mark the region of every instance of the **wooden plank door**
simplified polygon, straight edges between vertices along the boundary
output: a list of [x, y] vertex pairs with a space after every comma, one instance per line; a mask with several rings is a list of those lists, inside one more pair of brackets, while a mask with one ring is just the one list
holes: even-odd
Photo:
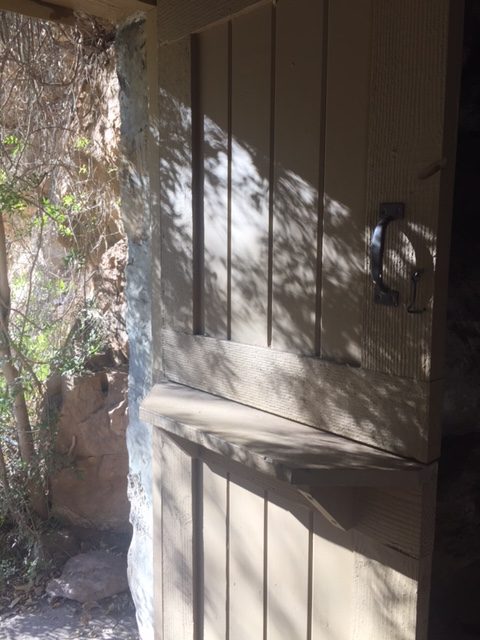
[[[162, 274], [157, 293], [163, 300], [162, 332], [154, 337], [167, 378], [424, 462], [433, 461], [439, 454], [439, 402], [451, 190], [454, 163], [455, 75], [448, 72], [455, 53], [450, 43], [460, 6], [447, 0], [414, 0], [398, 3], [375, 0], [282, 0], [275, 3], [264, 2], [232, 18], [160, 47], [160, 112], [162, 236]], [[370, 255], [372, 233], [379, 221], [382, 203], [404, 203], [405, 218], [389, 223], [383, 257], [383, 282], [399, 293], [399, 306], [376, 305]], [[160, 34], [166, 39], [177, 39], [195, 18], [188, 12], [175, 20], [160, 2]], [[219, 4], [206, 2], [204, 21], [217, 13]]]
[[[154, 275], [163, 313], [154, 340], [159, 380], [165, 379], [290, 419], [293, 433], [299, 422], [428, 465], [439, 457], [443, 331], [455, 139], [455, 111], [460, 60], [461, 4], [453, 0], [366, 0], [186, 1], [159, 0], [159, 116], [161, 225], [161, 268]], [[348, 497], [356, 515], [353, 530], [341, 531], [283, 483], [271, 483], [221, 456], [161, 432], [155, 436], [161, 454], [156, 477], [162, 547], [158, 583], [159, 636], [166, 639], [315, 638], [425, 640], [433, 530], [435, 463], [427, 480], [416, 488], [354, 486]], [[379, 304], [372, 278], [371, 242], [373, 230], [384, 239], [382, 283], [399, 294], [397, 305]], [[388, 202], [405, 214], [382, 229], [378, 224]], [[332, 502], [348, 502], [342, 487]]]

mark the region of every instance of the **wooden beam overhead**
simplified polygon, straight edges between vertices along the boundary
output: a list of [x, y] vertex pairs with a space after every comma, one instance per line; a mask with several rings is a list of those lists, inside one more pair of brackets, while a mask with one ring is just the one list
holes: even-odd
[[149, 12], [156, 6], [155, 0], [33, 0], [0, 0], [0, 10], [18, 13], [31, 17], [62, 22], [68, 24], [74, 23], [74, 12], [84, 13], [116, 23], [137, 12]]

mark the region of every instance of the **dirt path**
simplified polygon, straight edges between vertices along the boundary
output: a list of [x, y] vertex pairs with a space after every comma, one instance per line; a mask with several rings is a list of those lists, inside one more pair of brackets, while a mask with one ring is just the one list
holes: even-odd
[[139, 639], [133, 607], [125, 594], [104, 601], [90, 608], [68, 600], [61, 600], [50, 604], [46, 597], [41, 598], [33, 605], [12, 611], [0, 613], [0, 640], [78, 640], [82, 639], [99, 640], [135, 640]]

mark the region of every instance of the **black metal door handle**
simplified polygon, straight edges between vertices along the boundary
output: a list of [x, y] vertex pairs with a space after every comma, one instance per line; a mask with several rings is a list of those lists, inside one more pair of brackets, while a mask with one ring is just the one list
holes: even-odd
[[398, 306], [399, 298], [399, 292], [392, 289], [386, 285], [383, 279], [383, 259], [387, 227], [392, 221], [403, 218], [405, 208], [404, 203], [382, 203], [380, 206], [380, 216], [371, 238], [370, 254], [371, 260], [371, 276], [375, 285], [374, 294], [374, 303], [389, 306]]

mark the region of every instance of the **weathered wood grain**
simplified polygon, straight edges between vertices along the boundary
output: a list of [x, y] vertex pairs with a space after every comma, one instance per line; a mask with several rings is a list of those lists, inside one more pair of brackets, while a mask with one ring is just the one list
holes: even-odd
[[354, 492], [355, 515], [354, 517], [355, 529], [388, 546], [396, 549], [412, 557], [419, 558], [430, 556], [433, 552], [434, 532], [434, 519], [436, 496], [436, 464], [431, 479], [427, 482], [415, 489], [357, 488]]
[[149, 395], [143, 400], [140, 411], [143, 420], [158, 427], [265, 474], [296, 486], [356, 486], [417, 487], [430, 478], [435, 468], [404, 459], [264, 412], [180, 385], [166, 382], [155, 386]]
[[163, 512], [162, 503], [162, 478], [161, 474], [162, 466], [162, 451], [163, 443], [161, 431], [154, 429], [152, 433], [152, 478], [153, 482], [152, 493], [153, 527], [153, 567], [154, 591], [153, 596], [154, 618], [155, 640], [161, 640], [163, 636], [163, 552], [164, 547], [163, 542], [163, 531], [162, 516]]
[[155, 0], [49, 0], [45, 1], [25, 0], [0, 0], [0, 10], [11, 11], [35, 18], [56, 21], [66, 24], [74, 24], [76, 19], [73, 12], [85, 13], [114, 22], [119, 22], [137, 12], [153, 12], [155, 5]]
[[355, 543], [354, 614], [353, 639], [358, 640], [379, 640], [387, 638], [391, 640], [426, 640], [426, 626], [417, 624], [417, 620], [424, 614], [419, 610], [419, 590], [429, 588], [422, 578], [425, 565], [430, 563], [430, 559], [415, 559], [376, 543], [358, 534]]
[[[378, 476], [376, 487], [372, 481], [367, 484], [362, 473], [358, 486], [358, 470], [352, 472], [348, 481], [351, 487], [330, 485], [314, 486], [290, 484], [283, 476], [268, 473], [268, 467], [256, 468], [249, 465], [248, 455], [235, 455], [228, 457], [224, 454], [173, 434], [169, 431], [171, 437], [185, 452], [200, 459], [219, 475], [227, 474], [254, 484], [258, 490], [265, 490], [269, 495], [278, 496], [284, 505], [289, 503], [292, 513], [299, 507], [316, 512], [326, 524], [323, 530], [333, 532], [326, 523], [344, 531], [354, 529], [384, 545], [398, 550], [413, 558], [423, 558], [432, 554], [433, 545], [436, 480], [436, 465], [430, 465], [422, 480], [416, 487], [404, 482], [402, 488], [386, 488]], [[331, 480], [338, 480], [338, 475], [331, 473]]]
[[267, 551], [268, 555], [267, 572], [268, 595], [267, 600], [266, 623], [269, 640], [283, 640], [287, 637], [291, 640], [304, 640], [308, 637], [310, 594], [310, 574], [309, 569], [311, 562], [310, 537], [311, 539], [309, 512], [305, 509], [286, 505], [269, 493], [267, 506], [268, 512]]
[[47, 4], [39, 3], [34, 0], [0, 0], [0, 10], [15, 12], [30, 17], [53, 21], [71, 25], [75, 23], [74, 9], [70, 6], [59, 5], [52, 2]]
[[255, 486], [247, 483], [238, 484], [231, 480], [230, 485], [229, 552], [230, 599], [229, 606], [229, 640], [244, 640], [248, 638], [260, 640], [264, 637], [264, 605], [265, 589], [264, 554], [268, 552], [265, 547], [265, 496], [257, 491]]
[[229, 286], [228, 254], [229, 236], [229, 139], [229, 28], [226, 23], [198, 34], [199, 70], [199, 101], [202, 138], [204, 241], [204, 327], [206, 335], [222, 338], [228, 338], [229, 312], [228, 290]]
[[267, 6], [232, 20], [232, 88], [231, 211], [231, 336], [234, 341], [267, 346], [268, 264], [270, 134], [271, 66], [271, 32], [272, 8]]
[[317, 275], [317, 234], [319, 223], [319, 196], [320, 160], [323, 153], [323, 56], [325, 44], [324, 1], [312, 2], [308, 0], [284, 0], [276, 6], [275, 86], [274, 97], [274, 148], [272, 249], [272, 347], [302, 353], [315, 353]]
[[456, 154], [458, 134], [458, 119], [461, 73], [464, 51], [464, 19], [465, 1], [459, 2], [450, 2], [448, 45], [448, 55], [446, 68], [444, 124], [443, 137], [443, 157], [449, 159], [448, 166], [442, 170], [442, 178], [440, 186], [440, 202], [438, 218], [439, 224], [437, 231], [437, 253], [440, 257], [436, 264], [436, 275], [434, 285], [435, 312], [432, 317], [431, 370], [432, 377], [443, 376], [445, 363], [446, 335], [446, 324], [445, 320], [447, 307], [448, 291], [447, 287], [449, 266], [451, 223], [453, 211], [453, 198], [455, 178]]
[[157, 0], [159, 23], [159, 37], [161, 42], [178, 40], [194, 32], [200, 31], [217, 22], [226, 20], [237, 14], [250, 9], [257, 5], [268, 4], [263, 0], [217, 0], [202, 0], [202, 2], [192, 2], [188, 0]]
[[192, 201], [192, 123], [191, 100], [191, 51], [190, 38], [172, 44], [161, 46], [158, 52], [159, 74], [159, 115], [160, 184], [161, 233], [162, 235], [161, 278], [164, 321], [171, 327], [178, 327], [192, 331], [193, 327], [193, 244]]
[[[425, 640], [434, 514], [435, 464], [423, 466], [379, 450], [431, 463], [439, 454], [439, 343], [446, 242], [439, 237], [439, 211], [447, 211], [453, 155], [443, 130], [454, 117], [444, 113], [450, 0], [396, 3], [390, 0], [329, 1], [328, 22], [318, 26], [322, 3], [282, 0], [232, 20], [232, 202], [235, 227], [232, 236], [232, 341], [192, 335], [192, 289], [189, 222], [191, 215], [189, 56], [187, 41], [168, 49], [172, 68], [159, 77], [172, 101], [176, 129], [163, 135], [168, 149], [178, 156], [178, 180], [161, 205], [182, 232], [171, 245], [165, 282], [173, 285], [165, 314], [168, 328], [162, 334], [164, 374], [172, 381], [195, 389], [168, 384], [156, 388], [143, 403], [142, 418], [172, 434], [170, 444], [180, 451], [164, 472], [180, 476], [180, 488], [165, 480], [186, 516], [183, 542], [162, 488], [165, 534], [177, 536], [175, 549], [196, 548], [203, 530], [203, 582], [192, 554], [185, 567], [170, 558], [164, 568], [165, 638], [189, 637], [202, 594], [205, 637], [231, 640], [284, 637], [323, 640], [327, 635], [358, 640]], [[321, 340], [309, 331], [312, 317], [311, 273], [319, 292], [319, 274], [307, 259], [298, 269], [309, 270], [302, 287], [296, 271], [283, 265], [314, 248], [316, 229], [307, 213], [299, 222], [297, 212], [309, 209], [303, 196], [289, 208], [287, 195], [279, 194], [281, 177], [290, 190], [314, 183], [314, 161], [318, 162], [317, 189], [324, 192], [326, 208], [322, 225]], [[373, 307], [368, 258], [369, 235], [377, 218], [380, 201], [406, 201], [407, 220], [389, 228], [385, 279], [401, 292], [400, 308]], [[214, 53], [224, 49], [228, 25], [195, 36], [209, 57], [204, 81], [212, 100], [204, 110], [221, 129], [217, 169], [222, 174], [207, 198], [225, 200], [225, 104], [225, 58]], [[193, 3], [160, 0], [160, 39], [173, 41], [252, 6], [248, 0]], [[187, 492], [189, 454], [204, 460], [203, 525], [187, 520], [194, 493]], [[339, 502], [336, 516], [353, 508], [351, 532], [332, 527], [304, 496], [314, 486], [319, 500]], [[418, 303], [429, 308], [423, 315], [406, 314], [412, 269], [424, 267]], [[206, 332], [225, 339], [225, 298], [222, 292], [218, 316], [213, 302]], [[309, 27], [319, 36], [328, 25], [327, 75], [321, 64], [325, 40], [308, 38]], [[210, 263], [222, 287], [225, 245]], [[267, 349], [269, 320], [273, 348], [321, 354], [326, 360]], [[176, 615], [167, 613], [176, 571]], [[287, 228], [284, 248], [276, 244], [283, 222]], [[208, 229], [225, 236], [225, 219]], [[321, 163], [323, 127], [325, 131], [325, 164]], [[197, 592], [189, 593], [188, 567]], [[205, 249], [222, 245], [206, 237]], [[301, 53], [311, 49], [317, 52], [308, 60]], [[178, 591], [192, 601], [185, 608]], [[205, 155], [214, 146], [206, 137]], [[324, 123], [320, 107], [326, 98]], [[169, 178], [165, 161], [162, 176]]]
[[[400, 291], [400, 306], [396, 308], [373, 304], [373, 286], [366, 276], [365, 294], [364, 337], [362, 364], [369, 369], [401, 376], [428, 379], [439, 377], [441, 369], [432, 370], [432, 324], [438, 312], [443, 317], [444, 309], [433, 296], [435, 278], [446, 270], [440, 264], [449, 258], [444, 245], [439, 253], [437, 240], [439, 226], [449, 223], [440, 219], [440, 192], [444, 179], [451, 184], [450, 175], [454, 170], [454, 153], [445, 156], [443, 131], [445, 126], [455, 127], [454, 122], [445, 122], [446, 78], [448, 59], [448, 38], [451, 0], [441, 0], [434, 2], [409, 0], [399, 3], [393, 1], [373, 0], [371, 36], [372, 50], [367, 168], [367, 227], [369, 234], [377, 222], [380, 202], [406, 202], [405, 220], [393, 223], [388, 233], [385, 255], [385, 282]], [[425, 270], [419, 284], [416, 305], [427, 310], [421, 314], [410, 314], [405, 311], [411, 297], [411, 274], [418, 269]]]
[[344, 531], [350, 530], [355, 524], [356, 511], [353, 504], [354, 490], [353, 486], [322, 486], [322, 487], [306, 485], [307, 486], [298, 488], [298, 493], [305, 498], [311, 508], [312, 506], [314, 511], [320, 514], [332, 525]]
[[328, 4], [328, 40], [326, 90], [323, 233], [321, 284], [321, 329], [320, 352], [323, 357], [336, 362], [357, 363], [361, 361], [365, 259], [365, 214], [366, 198], [368, 114], [369, 110], [370, 36], [371, 0], [359, 0], [353, 3], [348, 0], [337, 0]]
[[194, 582], [194, 537], [195, 525], [193, 517], [194, 510], [193, 505], [194, 497], [192, 493], [193, 481], [193, 460], [170, 440], [169, 436], [163, 431], [161, 453], [161, 501], [162, 505], [161, 516], [162, 537], [163, 617], [163, 633], [161, 637], [165, 640], [194, 640], [195, 589], [201, 588], [199, 584]]
[[162, 332], [164, 353], [164, 370], [168, 379], [307, 424], [389, 451], [425, 462], [437, 459], [439, 442], [430, 426], [430, 398], [440, 382], [428, 383], [376, 373], [359, 368], [325, 362], [320, 359], [230, 342], [166, 331]]
[[431, 480], [415, 491], [398, 491], [357, 490], [358, 517], [355, 538], [355, 611], [354, 638], [361, 640], [369, 638], [391, 638], [395, 640], [426, 640], [428, 627], [428, 612], [435, 519], [436, 471]]
[[323, 640], [331, 635], [339, 639], [357, 638], [352, 634], [354, 601], [354, 591], [353, 587], [354, 567], [353, 538], [351, 532], [343, 532], [331, 526], [320, 514], [316, 513], [313, 518], [312, 529], [313, 533], [312, 544], [312, 587], [311, 610], [312, 623], [311, 634], [312, 640]]
[[219, 640], [227, 637], [227, 583], [228, 529], [229, 525], [228, 510], [228, 500], [229, 484], [225, 473], [212, 471], [207, 465], [203, 465], [203, 528], [204, 588], [203, 592], [204, 602], [204, 625], [203, 636], [204, 640]]
[[[161, 375], [162, 365], [161, 340], [154, 338], [160, 336], [163, 314], [161, 275], [161, 261], [162, 247], [160, 193], [161, 189], [159, 168], [160, 160], [160, 148], [157, 133], [157, 126], [160, 118], [159, 109], [159, 83], [157, 23], [154, 15], [150, 14], [145, 21], [145, 61], [148, 102], [148, 131], [146, 137], [146, 172], [148, 176], [149, 221], [144, 220], [144, 225], [151, 224], [151, 239], [150, 243], [151, 251], [151, 330], [153, 338], [152, 343], [152, 369], [154, 378]], [[140, 156], [136, 161], [140, 168], [142, 164]]]
[[[168, 438], [170, 447], [177, 447], [176, 457], [203, 459], [203, 508], [191, 509], [191, 527], [178, 512], [174, 517], [179, 527], [186, 527], [187, 537], [178, 537], [177, 546], [194, 549], [203, 544], [203, 568], [191, 581], [195, 586], [195, 596], [204, 612], [204, 633], [210, 638], [241, 637], [250, 621], [255, 637], [281, 637], [287, 628], [291, 638], [321, 638], [331, 628], [344, 637], [365, 639], [376, 630], [385, 637], [405, 640], [425, 639], [433, 533], [435, 477], [427, 478], [420, 491], [406, 487], [403, 491], [356, 487], [353, 502], [346, 499], [356, 516], [353, 531], [341, 531], [316, 512], [283, 482], [254, 470], [249, 472], [247, 460], [227, 458], [181, 438], [156, 430], [155, 443], [157, 447]], [[164, 555], [173, 553], [170, 568], [183, 593], [188, 592], [189, 572], [194, 576], [195, 558], [182, 551], [182, 557], [187, 559], [187, 568], [163, 535]], [[190, 475], [190, 492], [175, 491], [175, 505], [179, 498], [183, 514], [190, 510], [196, 480]], [[154, 458], [155, 472], [180, 474], [171, 466], [166, 469], [163, 454]], [[210, 421], [209, 413], [199, 404], [198, 413], [202, 420]], [[172, 602], [165, 593], [168, 577], [164, 585], [165, 617]], [[253, 616], [248, 621], [242, 613], [247, 609]], [[286, 600], [290, 603], [286, 611], [280, 605]], [[162, 488], [162, 504], [167, 495]], [[174, 452], [167, 452], [172, 462]]]
[[261, 488], [271, 495], [278, 496], [284, 505], [288, 503], [295, 513], [299, 506], [310, 512], [314, 510], [319, 512], [327, 520], [336, 527], [345, 530], [352, 529], [355, 512], [352, 501], [353, 491], [351, 487], [337, 487], [333, 486], [309, 487], [291, 485], [272, 475], [268, 475], [251, 467], [247, 466], [242, 462], [225, 457], [221, 454], [174, 435], [170, 431], [169, 434], [184, 451], [199, 458], [217, 474], [232, 476], [254, 483], [257, 488]]

